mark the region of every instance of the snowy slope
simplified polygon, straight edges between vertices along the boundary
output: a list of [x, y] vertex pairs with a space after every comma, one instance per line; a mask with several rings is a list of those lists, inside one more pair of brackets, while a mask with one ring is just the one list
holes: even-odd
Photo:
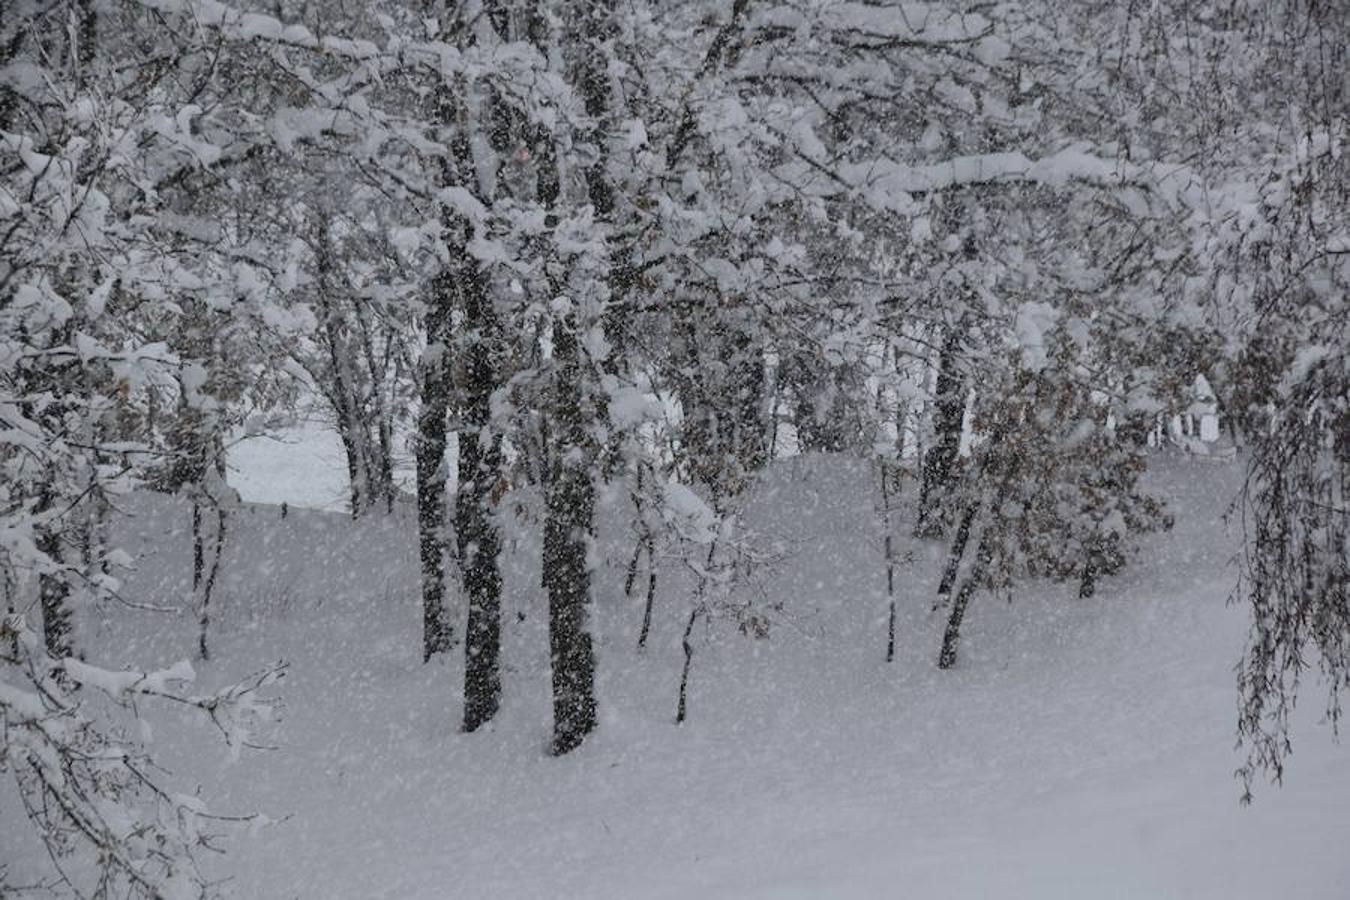
[[[767, 898], [1350, 898], [1350, 752], [1310, 715], [1300, 724], [1286, 787], [1261, 790], [1252, 808], [1239, 808], [1233, 742], [1236, 696], [1232, 669], [1244, 638], [1245, 611], [1226, 607], [1232, 546], [1219, 521], [1238, 470], [1170, 460], [1157, 478], [1178, 516], [1175, 530], [1151, 541], [1146, 558], [1084, 602], [1065, 586], [1028, 585], [1010, 603], [981, 594], [970, 609], [959, 668], [941, 673], [934, 666], [942, 620], [929, 612], [939, 548], [901, 542], [916, 561], [901, 573], [900, 649], [895, 664], [884, 663], [885, 586], [867, 467], [845, 460], [799, 458], [775, 464], [746, 516], [763, 541], [789, 550], [784, 566], [761, 584], [766, 600], [783, 605], [767, 641], [745, 637], [726, 624], [698, 632], [686, 724], [673, 724], [687, 586], [666, 566], [652, 644], [642, 656], [634, 648], [641, 610], [621, 596], [625, 512], [612, 505], [603, 521], [613, 567], [602, 575], [596, 612], [603, 724], [578, 753], [549, 758], [547, 644], [533, 527], [514, 524], [507, 560], [506, 684], [502, 715], [475, 736], [458, 733], [460, 660], [421, 666], [413, 532], [408, 515], [353, 524], [340, 514], [254, 505], [241, 512], [229, 546], [214, 660], [199, 667], [207, 682], [235, 677], [280, 656], [292, 662], [278, 751], [232, 763], [208, 735], [160, 726], [160, 752], [174, 771], [196, 773], [217, 811], [260, 809], [283, 822], [234, 839], [217, 868], [248, 898]], [[137, 585], [157, 602], [177, 602], [187, 582], [187, 510], [161, 498], [137, 497], [122, 525], [140, 559]], [[102, 628], [105, 664], [172, 662], [192, 646], [189, 616], [120, 613]], [[1314, 713], [1321, 695], [1311, 682], [1304, 705]]]

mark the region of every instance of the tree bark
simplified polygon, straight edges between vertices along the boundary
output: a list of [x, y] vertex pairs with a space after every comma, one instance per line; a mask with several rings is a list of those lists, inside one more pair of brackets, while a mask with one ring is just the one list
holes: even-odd
[[421, 405], [417, 422], [416, 463], [416, 483], [423, 614], [423, 660], [428, 662], [435, 654], [447, 651], [452, 646], [453, 632], [445, 605], [446, 519], [445, 454], [447, 442], [448, 414], [451, 388], [449, 346], [453, 300], [450, 272], [441, 272], [434, 281], [425, 324], [428, 344], [422, 363]]
[[1085, 548], [1078, 595], [1080, 599], [1086, 599], [1091, 597], [1095, 594], [1096, 580], [1100, 569], [1101, 555], [1100, 540], [1093, 536], [1086, 544]]
[[[588, 388], [592, 379], [579, 342], [580, 332], [590, 325], [580, 297], [572, 297], [572, 312], [553, 319], [553, 363], [549, 406], [555, 438], [550, 457], [542, 568], [548, 597], [554, 716], [553, 754], [560, 755], [575, 749], [596, 726], [595, 657], [588, 625], [591, 579], [588, 551], [592, 536], [600, 453], [592, 428], [606, 417], [599, 392]], [[611, 2], [594, 0], [578, 6], [579, 20], [572, 23], [569, 41], [579, 53], [572, 76], [583, 101], [590, 125], [582, 135], [599, 151], [585, 172], [585, 190], [597, 226], [608, 240], [614, 207], [613, 187], [609, 182], [606, 125], [610, 114], [607, 45], [613, 35]], [[551, 136], [542, 133], [535, 139], [541, 156], [536, 197], [549, 214], [549, 222], [557, 224], [552, 212], [563, 191]], [[536, 45], [546, 44], [544, 19], [533, 18], [529, 35]], [[606, 285], [624, 284], [614, 260], [610, 258]], [[583, 283], [577, 293], [603, 286]], [[563, 294], [562, 285], [552, 285], [555, 295]]]
[[553, 752], [560, 755], [573, 749], [596, 727], [596, 703], [594, 695], [594, 654], [587, 621], [590, 596], [590, 570], [587, 559], [596, 497], [593, 482], [596, 454], [592, 437], [586, 432], [587, 416], [583, 407], [580, 354], [573, 322], [561, 321], [554, 334], [555, 373], [551, 397], [557, 441], [554, 468], [547, 490], [547, 517], [545, 525], [543, 570], [549, 601], [554, 720]]
[[696, 607], [691, 611], [682, 640], [682, 646], [684, 657], [678, 694], [676, 724], [682, 723], [687, 718], [687, 688], [693, 654], [692, 631], [702, 607]]
[[964, 513], [956, 531], [943, 576], [937, 590], [938, 595], [943, 596], [949, 594], [955, 583], [959, 570], [960, 563], [964, 555], [973, 523], [978, 511], [978, 504], [972, 503]]
[[[472, 386], [467, 398], [471, 404], [465, 412], [465, 428], [459, 435], [459, 487], [456, 497], [456, 534], [462, 578], [468, 608], [465, 638], [464, 731], [472, 732], [491, 720], [499, 709], [501, 686], [499, 667], [501, 620], [501, 578], [498, 565], [501, 543], [494, 512], [494, 496], [500, 491], [500, 439], [491, 432], [489, 424], [492, 377], [471, 377]], [[471, 356], [486, 357], [486, 347], [471, 348]]]
[[961, 347], [959, 326], [950, 328], [939, 355], [938, 372], [934, 401], [934, 444], [924, 454], [918, 516], [915, 533], [919, 537], [940, 537], [946, 531], [942, 507], [954, 476], [959, 453], [966, 401], [964, 385], [957, 370]]
[[650, 630], [657, 579], [655, 552], [655, 541], [651, 526], [647, 519], [642, 491], [644, 476], [644, 468], [640, 466], [637, 471], [635, 488], [632, 495], [636, 510], [638, 535], [625, 579], [624, 594], [631, 599], [636, 582], [640, 558], [645, 551], [647, 562], [647, 582], [644, 609], [637, 645], [639, 650], [644, 649]]
[[498, 710], [501, 690], [499, 666], [501, 622], [501, 579], [498, 560], [501, 541], [494, 508], [502, 490], [500, 439], [491, 426], [492, 398], [500, 379], [497, 364], [498, 325], [485, 281], [476, 263], [468, 262], [459, 282], [465, 331], [461, 344], [462, 366], [458, 395], [462, 425], [459, 435], [458, 490], [456, 496], [455, 521], [460, 570], [468, 608], [465, 637], [464, 730], [471, 732], [491, 720]]
[[648, 575], [643, 617], [638, 640], [638, 648], [642, 649], [645, 645], [650, 628], [656, 580], [654, 553], [654, 542], [650, 531], [644, 530], [637, 539], [625, 578], [624, 596], [631, 599], [637, 580], [640, 560], [645, 552], [648, 561], [647, 570]]
[[[198, 645], [199, 656], [203, 660], [209, 659], [208, 640], [208, 630], [210, 622], [211, 602], [215, 584], [221, 567], [224, 545], [226, 539], [228, 516], [226, 509], [218, 501], [213, 499], [217, 520], [214, 551], [211, 566], [201, 587], [198, 603], [199, 640]], [[194, 526], [200, 528], [200, 506], [194, 502]]]
[[961, 625], [972, 596], [985, 580], [991, 549], [983, 538], [972, 568], [957, 594], [946, 627], [937, 666], [944, 670], [954, 667], [957, 661], [957, 652]]
[[888, 602], [888, 614], [886, 659], [888, 663], [894, 661], [897, 614], [894, 585], [895, 565], [893, 535], [890, 501], [891, 497], [889, 465], [883, 457], [878, 465], [882, 506], [883, 549], [886, 573], [886, 586]]
[[[427, 346], [422, 365], [421, 405], [417, 426], [416, 470], [420, 561], [422, 573], [424, 662], [453, 646], [453, 632], [445, 602], [445, 567], [449, 541], [446, 531], [446, 450], [449, 414], [452, 402], [467, 421], [466, 432], [476, 425], [456, 382], [454, 352], [463, 352], [483, 326], [470, 313], [472, 304], [482, 305], [483, 273], [468, 249], [472, 226], [448, 207], [442, 207], [439, 224], [449, 256], [432, 282], [426, 317]], [[461, 96], [445, 78], [438, 78], [428, 96], [428, 116], [455, 135], [451, 141], [452, 155], [440, 159], [442, 182], [446, 187], [472, 182], [473, 162], [465, 125], [461, 120]], [[464, 460], [465, 434], [460, 434], [459, 490], [455, 514], [460, 566], [464, 565], [461, 511], [466, 470]], [[458, 31], [463, 23], [457, 20], [442, 22], [442, 32]], [[456, 312], [464, 314], [460, 335], [456, 333]]]
[[654, 553], [654, 541], [649, 531], [645, 541], [648, 564], [648, 576], [643, 618], [638, 641], [639, 650], [644, 649], [650, 632], [657, 581], [656, 563]]

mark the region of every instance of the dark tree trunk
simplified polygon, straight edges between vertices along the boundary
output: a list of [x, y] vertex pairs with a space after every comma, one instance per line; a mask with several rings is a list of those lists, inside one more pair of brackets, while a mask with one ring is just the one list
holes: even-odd
[[462, 428], [459, 435], [458, 490], [456, 496], [456, 535], [462, 581], [468, 607], [465, 637], [464, 730], [472, 732], [493, 718], [499, 708], [501, 688], [499, 666], [501, 622], [501, 579], [498, 560], [502, 544], [493, 509], [503, 489], [500, 454], [500, 437], [493, 432], [491, 418], [492, 397], [499, 384], [496, 346], [499, 339], [499, 328], [484, 278], [474, 262], [473, 270], [461, 276], [460, 285], [465, 332], [462, 343], [462, 380], [458, 393]]
[[1084, 564], [1081, 577], [1078, 595], [1080, 599], [1087, 599], [1095, 595], [1096, 572], [1095, 567], [1091, 561]]
[[982, 585], [985, 579], [990, 558], [991, 549], [986, 542], [982, 540], [974, 563], [967, 577], [957, 594], [946, 627], [937, 666], [943, 670], [955, 667], [961, 626], [964, 616], [974, 592]]
[[891, 481], [890, 464], [883, 458], [879, 463], [879, 475], [881, 499], [882, 503], [883, 549], [886, 572], [886, 584], [888, 603], [888, 616], [886, 662], [893, 662], [895, 653], [897, 612], [895, 594], [895, 562], [891, 508]]
[[574, 749], [595, 726], [594, 655], [587, 619], [590, 596], [590, 572], [587, 562], [587, 547], [591, 538], [595, 498], [593, 479], [597, 460], [592, 438], [586, 431], [587, 420], [581, 390], [582, 372], [574, 322], [559, 322], [554, 334], [555, 374], [551, 395], [557, 441], [553, 471], [547, 489], [547, 516], [545, 525], [543, 571], [549, 599], [552, 676], [554, 704], [554, 754], [562, 754]]
[[434, 281], [426, 319], [428, 346], [422, 362], [421, 404], [417, 422], [416, 461], [416, 482], [423, 613], [423, 662], [451, 647], [453, 634], [445, 604], [446, 516], [445, 458], [451, 385], [449, 344], [453, 304], [452, 273], [442, 272]]
[[[605, 410], [587, 384], [590, 380], [577, 333], [587, 324], [578, 311], [553, 320], [553, 366], [549, 406], [554, 434], [548, 470], [542, 570], [548, 596], [554, 717], [553, 754], [560, 755], [575, 749], [596, 726], [595, 657], [588, 622], [591, 588], [588, 547], [591, 540], [600, 453], [591, 427], [604, 420]], [[585, 172], [587, 197], [598, 225], [607, 236], [614, 208], [613, 188], [609, 182], [606, 125], [610, 116], [608, 63], [604, 46], [613, 32], [610, 2], [594, 0], [578, 5], [579, 20], [570, 24], [569, 41], [578, 52], [573, 78], [594, 128], [586, 136], [599, 153]], [[541, 154], [536, 199], [551, 212], [562, 191], [551, 137], [542, 133], [535, 141]], [[535, 45], [545, 44], [545, 21], [536, 15], [529, 27]], [[621, 282], [616, 265], [611, 261], [609, 283]], [[550, 227], [558, 221], [550, 214]]]
[[939, 356], [939, 367], [934, 400], [934, 444], [924, 454], [918, 515], [915, 534], [920, 537], [940, 537], [945, 530], [943, 507], [956, 470], [965, 409], [965, 388], [958, 370], [958, 362], [961, 348], [959, 327], [953, 327], [949, 331]]
[[654, 536], [646, 515], [642, 489], [644, 477], [644, 469], [639, 467], [636, 478], [636, 484], [633, 496], [638, 522], [638, 535], [625, 579], [624, 594], [631, 599], [637, 578], [640, 558], [645, 551], [647, 562], [647, 583], [644, 610], [637, 645], [639, 650], [644, 649], [649, 635], [657, 580]]
[[[498, 562], [502, 543], [494, 512], [497, 502], [508, 486], [501, 471], [500, 435], [495, 433], [492, 421], [492, 398], [505, 381], [500, 368], [502, 336], [488, 278], [467, 253], [469, 230], [463, 233], [465, 269], [459, 284], [462, 319], [457, 376], [457, 410], [463, 423], [459, 438], [459, 487], [456, 497], [456, 534], [462, 582], [468, 609], [465, 635], [464, 730], [471, 733], [493, 719], [500, 706], [501, 578]], [[525, 171], [516, 163], [524, 136], [524, 116], [502, 92], [491, 89], [482, 107], [483, 125], [498, 162], [495, 179], [498, 193], [520, 195], [525, 183]], [[491, 0], [482, 9], [500, 41], [514, 40], [512, 4]], [[455, 147], [463, 173], [474, 172], [473, 154], [464, 140]], [[550, 162], [540, 162], [541, 181], [549, 177]]]
[[[441, 233], [449, 255], [433, 281], [426, 315], [427, 349], [422, 364], [422, 397], [417, 427], [416, 470], [420, 560], [422, 573], [424, 661], [453, 646], [453, 632], [445, 602], [445, 567], [449, 541], [446, 526], [445, 455], [450, 407], [453, 401], [471, 429], [474, 425], [464, 397], [460, 396], [454, 373], [458, 361], [451, 357], [481, 333], [481, 323], [468, 314], [483, 286], [483, 275], [467, 248], [473, 227], [448, 207], [441, 208]], [[451, 157], [441, 157], [441, 175], [444, 186], [473, 183], [472, 153], [461, 117], [460, 95], [452, 84], [440, 77], [428, 97], [428, 116], [442, 126], [454, 130]], [[459, 491], [456, 498], [456, 527], [463, 527], [460, 520], [463, 495], [465, 434], [460, 434]], [[474, 334], [455, 334], [455, 312], [466, 315], [461, 329]], [[444, 23], [441, 28], [456, 30], [464, 23]], [[466, 563], [461, 549], [459, 560], [461, 567]], [[457, 536], [462, 548], [464, 536]]]
[[[7, 617], [14, 615], [17, 611], [15, 597], [16, 586], [13, 578], [11, 569], [7, 567], [0, 567], [0, 586], [3, 590], [5, 601], [5, 613]], [[18, 633], [12, 631], [10, 637], [10, 655], [16, 658], [19, 652]]]
[[1099, 540], [1093, 538], [1088, 541], [1085, 550], [1078, 595], [1080, 599], [1086, 599], [1091, 597], [1095, 594], [1096, 580], [1101, 568], [1102, 553]]
[[[382, 503], [387, 513], [393, 513], [395, 494], [393, 466], [393, 426], [394, 412], [386, 398], [386, 385], [399, 383], [401, 373], [401, 356], [392, 351], [392, 341], [387, 339], [384, 356], [377, 354], [375, 343], [376, 339], [370, 324], [368, 311], [358, 303], [354, 317], [359, 329], [370, 393], [371, 417], [373, 421], [373, 432], [368, 435], [366, 442], [367, 460], [367, 482], [371, 493], [370, 506], [371, 510]], [[368, 423], [367, 432], [372, 431]]]
[[[212, 595], [221, 566], [227, 530], [228, 515], [226, 509], [216, 501], [215, 506], [217, 519], [214, 552], [210, 568], [201, 586], [198, 602], [198, 615], [199, 633], [198, 652], [202, 660], [209, 660], [208, 639]], [[200, 505], [194, 502], [194, 526], [200, 530]]]
[[943, 576], [937, 590], [938, 595], [944, 596], [950, 593], [958, 574], [961, 561], [964, 555], [973, 523], [978, 511], [978, 504], [971, 504], [967, 509], [958, 525]]
[[626, 572], [624, 587], [624, 592], [625, 596], [631, 598], [633, 589], [635, 584], [642, 552], [645, 546], [643, 540], [640, 536], [635, 543], [633, 553], [630, 559]]
[[638, 648], [644, 650], [650, 631], [657, 580], [656, 563], [654, 553], [654, 541], [649, 531], [646, 536], [645, 543], [648, 565], [648, 575], [643, 617], [638, 640]]
[[392, 423], [386, 415], [381, 421], [379, 436], [380, 462], [379, 476], [384, 499], [385, 512], [391, 514], [394, 510], [394, 504], [396, 496], [393, 466], [393, 430]]
[[[895, 655], [897, 614], [893, 588], [893, 568], [888, 565], [887, 576], [887, 586], [889, 602], [886, 661], [893, 662]], [[886, 541], [889, 548], [890, 541], [889, 535]]]
[[192, 583], [193, 597], [198, 596], [204, 574], [204, 542], [202, 512], [200, 498], [195, 489], [192, 498], [191, 521], [192, 549]]
[[[463, 585], [468, 606], [465, 639], [465, 685], [464, 730], [472, 732], [493, 718], [499, 708], [501, 687], [499, 667], [501, 622], [501, 578], [497, 562], [501, 548], [499, 531], [493, 513], [494, 497], [500, 489], [500, 462], [499, 439], [490, 433], [484, 421], [476, 432], [462, 431], [460, 435], [459, 488], [456, 498], [456, 532]], [[490, 399], [490, 393], [482, 398], [482, 418]]]
[[344, 452], [349, 478], [349, 505], [352, 518], [359, 518], [363, 510], [366, 500], [362, 487], [365, 482], [361, 468], [361, 460], [358, 448], [348, 427], [342, 424], [344, 413], [339, 409], [337, 428]]
[[692, 631], [698, 616], [703, 608], [697, 606], [691, 613], [682, 637], [682, 646], [684, 657], [678, 693], [676, 724], [682, 723], [687, 718], [687, 688], [693, 654]]
[[[180, 416], [173, 436], [175, 453], [169, 486], [183, 492], [191, 504], [190, 522], [191, 536], [192, 603], [198, 626], [197, 652], [202, 660], [209, 658], [207, 639], [210, 618], [209, 613], [210, 598], [220, 561], [219, 557], [224, 541], [225, 513], [211, 494], [208, 484], [214, 475], [223, 489], [225, 473], [223, 437], [212, 433], [217, 424], [197, 410], [183, 403], [180, 407]], [[218, 515], [216, 554], [209, 574], [207, 567], [207, 531], [205, 521], [205, 508], [208, 504], [216, 508]]]
[[330, 388], [337, 430], [344, 449], [349, 475], [350, 509], [353, 518], [358, 518], [373, 504], [366, 446], [366, 427], [345, 356], [349, 351], [338, 322], [338, 312], [324, 302], [326, 342], [328, 346], [332, 384]]

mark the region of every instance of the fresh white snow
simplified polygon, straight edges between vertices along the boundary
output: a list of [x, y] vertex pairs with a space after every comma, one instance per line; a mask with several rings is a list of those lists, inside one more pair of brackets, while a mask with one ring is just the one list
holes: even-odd
[[[506, 561], [503, 712], [480, 734], [459, 733], [461, 659], [422, 666], [412, 510], [353, 524], [344, 514], [297, 508], [302, 497], [327, 505], [331, 477], [314, 462], [278, 464], [297, 448], [267, 443], [235, 477], [246, 495], [296, 502], [283, 520], [276, 505], [247, 504], [235, 517], [216, 612], [212, 661], [194, 664], [204, 686], [236, 678], [281, 657], [291, 662], [276, 750], [232, 761], [213, 736], [168, 713], [155, 753], [217, 812], [264, 811], [275, 823], [231, 837], [228, 854], [210, 862], [239, 897], [418, 900], [446, 898], [1051, 898], [1346, 900], [1350, 887], [1350, 753], [1315, 716], [1319, 694], [1310, 681], [1285, 787], [1260, 789], [1251, 808], [1238, 806], [1234, 668], [1244, 636], [1246, 610], [1225, 603], [1233, 578], [1221, 517], [1241, 468], [1162, 459], [1151, 476], [1178, 516], [1173, 532], [1149, 539], [1141, 560], [1084, 601], [1068, 586], [1029, 584], [1010, 601], [980, 593], [969, 610], [958, 669], [943, 673], [934, 666], [944, 615], [929, 613], [942, 548], [902, 537], [898, 661], [884, 663], [885, 585], [868, 467], [860, 461], [806, 457], [776, 462], [756, 490], [744, 525], [787, 557], [754, 588], [773, 624], [767, 640], [743, 636], [728, 622], [697, 626], [687, 723], [673, 724], [689, 583], [672, 560], [663, 565], [652, 642], [640, 660], [634, 645], [642, 608], [622, 597], [628, 509], [607, 505], [599, 519], [608, 560], [595, 603], [602, 726], [575, 754], [550, 758], [546, 621], [532, 528], [510, 526]], [[174, 604], [189, 595], [187, 508], [163, 497], [134, 496], [119, 527], [138, 563], [128, 582], [151, 602]], [[192, 616], [120, 611], [105, 624], [87, 614], [95, 664], [169, 666], [193, 649]], [[38, 853], [19, 829], [9, 783], [0, 792], [3, 832]]]

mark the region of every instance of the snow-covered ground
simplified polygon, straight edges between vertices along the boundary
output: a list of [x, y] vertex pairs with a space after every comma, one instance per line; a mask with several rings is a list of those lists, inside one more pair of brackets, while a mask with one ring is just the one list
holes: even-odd
[[[768, 639], [747, 638], [725, 622], [696, 634], [687, 723], [673, 724], [688, 585], [665, 566], [651, 646], [635, 650], [641, 607], [622, 597], [626, 511], [611, 503], [601, 521], [614, 566], [602, 574], [595, 606], [602, 726], [574, 755], [550, 758], [546, 625], [532, 524], [513, 523], [507, 553], [504, 708], [494, 724], [473, 736], [459, 733], [461, 659], [421, 665], [413, 519], [407, 512], [354, 524], [340, 513], [252, 504], [236, 515], [225, 566], [212, 662], [197, 665], [203, 682], [224, 682], [280, 657], [291, 663], [276, 751], [232, 761], [206, 732], [163, 723], [156, 749], [170, 769], [195, 775], [215, 811], [262, 810], [279, 822], [229, 841], [229, 854], [213, 863], [240, 897], [332, 900], [474, 898], [1091, 898], [1350, 899], [1350, 753], [1315, 716], [1324, 695], [1310, 679], [1285, 787], [1260, 789], [1251, 808], [1238, 806], [1234, 668], [1244, 639], [1246, 610], [1227, 607], [1234, 544], [1220, 520], [1239, 469], [1164, 459], [1154, 477], [1178, 519], [1123, 576], [1104, 581], [1095, 599], [1079, 601], [1070, 586], [1027, 584], [1010, 602], [981, 593], [970, 608], [957, 670], [935, 669], [942, 617], [929, 612], [941, 549], [902, 540], [914, 562], [901, 570], [898, 660], [884, 663], [885, 585], [867, 465], [840, 459], [798, 458], [776, 463], [757, 490], [746, 524], [788, 555], [762, 582], [760, 603], [778, 605]], [[188, 578], [187, 510], [161, 498], [133, 497], [123, 527], [140, 562], [131, 586], [153, 602], [181, 604]], [[119, 611], [96, 642], [102, 664], [166, 665], [191, 651], [191, 616]], [[261, 452], [243, 466], [245, 498], [329, 505], [342, 484], [310, 461], [285, 471]]]

